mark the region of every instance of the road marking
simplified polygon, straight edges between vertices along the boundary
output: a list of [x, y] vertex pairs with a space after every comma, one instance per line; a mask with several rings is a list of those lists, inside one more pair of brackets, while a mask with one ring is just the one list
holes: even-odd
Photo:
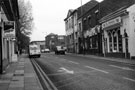
[[126, 70], [135, 71], [135, 70], [132, 69], [128, 67], [122, 67], [114, 65], [109, 65], [109, 66], [121, 69]]
[[57, 71], [60, 72], [72, 74], [74, 74], [74, 71], [73, 70], [69, 70], [63, 67], [62, 67]]
[[69, 62], [76, 64], [80, 64], [78, 62], [70, 61]]
[[130, 81], [135, 82], [135, 80], [130, 78], [124, 77], [122, 78]]
[[102, 70], [92, 67], [88, 66], [85, 66], [85, 67], [98, 71], [108, 74], [109, 72]]

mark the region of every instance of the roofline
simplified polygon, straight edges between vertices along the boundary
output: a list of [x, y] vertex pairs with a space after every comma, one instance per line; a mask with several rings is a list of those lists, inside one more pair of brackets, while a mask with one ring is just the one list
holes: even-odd
[[99, 22], [102, 23], [106, 21], [114, 18], [121, 15], [121, 14], [125, 14], [123, 13], [127, 14], [127, 8], [129, 7], [125, 6], [123, 7], [122, 7], [113, 12], [112, 12], [105, 16], [100, 19]]
[[[71, 15], [65, 18], [64, 21], [65, 21], [77, 11], [77, 9], [73, 9], [75, 10], [71, 13]], [[69, 10], [70, 10], [70, 9], [69, 8]]]

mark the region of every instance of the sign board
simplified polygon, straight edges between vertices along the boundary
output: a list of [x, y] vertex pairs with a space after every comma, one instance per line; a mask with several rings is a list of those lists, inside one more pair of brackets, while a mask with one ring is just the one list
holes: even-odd
[[116, 17], [118, 18], [113, 19], [102, 24], [102, 29], [103, 29], [116, 24], [121, 23], [121, 17]]
[[14, 21], [8, 21], [4, 22], [4, 38], [15, 38], [15, 25]]

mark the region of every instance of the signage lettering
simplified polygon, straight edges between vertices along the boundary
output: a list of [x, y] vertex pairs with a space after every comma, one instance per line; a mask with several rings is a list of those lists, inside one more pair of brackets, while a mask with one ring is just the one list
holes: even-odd
[[120, 23], [121, 23], [121, 17], [116, 17], [118, 18], [113, 19], [102, 24], [102, 29], [106, 28], [107, 27]]

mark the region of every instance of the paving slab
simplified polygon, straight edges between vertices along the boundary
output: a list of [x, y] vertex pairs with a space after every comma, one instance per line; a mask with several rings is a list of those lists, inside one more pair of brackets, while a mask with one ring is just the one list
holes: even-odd
[[11, 63], [6, 70], [6, 72], [4, 74], [0, 75], [0, 90], [43, 90], [43, 89], [40, 83], [36, 73], [34, 70], [34, 69], [29, 59], [26, 55], [23, 55], [19, 57], [18, 62]]

